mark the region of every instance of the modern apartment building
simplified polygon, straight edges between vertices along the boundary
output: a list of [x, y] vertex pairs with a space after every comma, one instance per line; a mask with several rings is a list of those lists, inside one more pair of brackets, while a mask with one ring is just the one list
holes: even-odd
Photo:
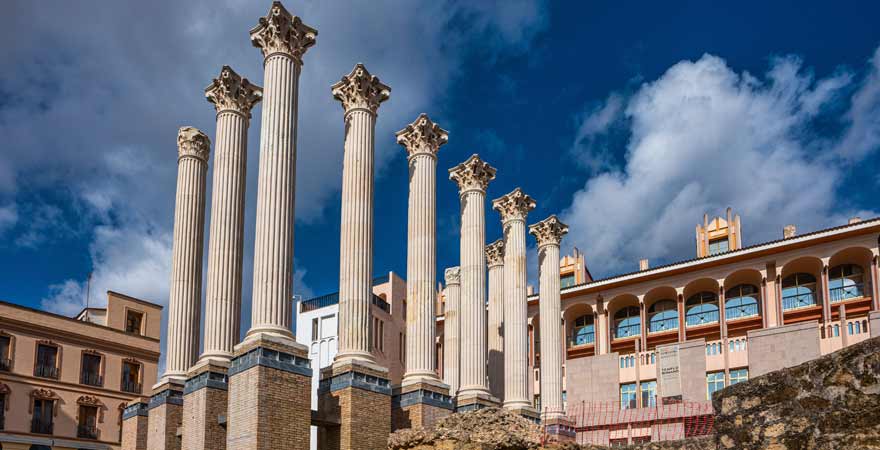
[[4, 450], [88, 449], [120, 449], [122, 412], [126, 403], [138, 397], [156, 381], [160, 349], [161, 306], [110, 291], [106, 308], [87, 308], [75, 317], [66, 317], [0, 301], [0, 447]]

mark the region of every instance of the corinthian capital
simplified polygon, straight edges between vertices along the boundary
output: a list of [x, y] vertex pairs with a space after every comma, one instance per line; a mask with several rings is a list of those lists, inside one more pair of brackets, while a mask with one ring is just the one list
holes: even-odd
[[453, 284], [460, 284], [460, 266], [456, 266], [452, 267], [446, 269], [444, 273], [445, 277], [445, 281], [447, 286]]
[[494, 242], [486, 246], [485, 249], [486, 258], [488, 267], [500, 266], [503, 265], [504, 255], [505, 248], [503, 239], [499, 239]]
[[536, 207], [536, 203], [533, 198], [522, 192], [521, 188], [516, 188], [515, 190], [506, 195], [494, 200], [492, 204], [494, 209], [499, 212], [503, 223], [512, 220], [525, 220], [529, 212]]
[[529, 233], [535, 236], [539, 248], [548, 245], [552, 245], [559, 246], [564, 235], [568, 233], [568, 226], [560, 221], [556, 215], [552, 215], [544, 220], [530, 226]]
[[366, 109], [375, 115], [380, 104], [390, 98], [390, 87], [380, 82], [379, 78], [370, 74], [362, 63], [357, 63], [349, 75], [341, 77], [343, 78], [331, 87], [332, 96], [341, 102], [346, 113], [354, 109]]
[[224, 65], [218, 78], [213, 79], [212, 84], [205, 89], [205, 94], [208, 101], [214, 104], [217, 112], [225, 110], [232, 110], [243, 114], [248, 118], [252, 117], [250, 113], [253, 106], [262, 99], [262, 88], [250, 83], [248, 79], [243, 78], [228, 66]]
[[316, 30], [302, 23], [301, 19], [287, 11], [279, 1], [274, 1], [266, 17], [259, 18], [259, 23], [250, 30], [250, 37], [253, 45], [261, 49], [264, 57], [277, 53], [283, 53], [291, 56], [302, 64], [302, 57], [310, 47], [314, 45], [317, 34]]
[[206, 134], [196, 128], [188, 126], [184, 126], [179, 129], [177, 142], [178, 144], [179, 160], [186, 157], [193, 157], [207, 163], [210, 149], [210, 140]]
[[441, 146], [448, 142], [448, 132], [435, 123], [424, 113], [421, 113], [415, 121], [396, 133], [397, 143], [405, 147], [409, 157], [419, 154], [428, 154], [435, 156]]
[[454, 167], [449, 169], [450, 179], [456, 182], [459, 188], [460, 193], [464, 193], [471, 190], [476, 190], [485, 191], [488, 185], [495, 177], [496, 169], [480, 159], [477, 154], [473, 154], [470, 158]]

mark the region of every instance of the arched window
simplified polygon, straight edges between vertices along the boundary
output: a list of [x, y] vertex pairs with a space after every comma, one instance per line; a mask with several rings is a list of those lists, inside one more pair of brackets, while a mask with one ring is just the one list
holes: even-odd
[[788, 310], [817, 305], [816, 293], [816, 279], [813, 275], [806, 273], [796, 273], [785, 277], [782, 281], [783, 310]]
[[759, 292], [757, 287], [753, 285], [741, 284], [726, 291], [725, 306], [725, 312], [726, 320], [757, 316], [759, 313]]
[[582, 345], [593, 344], [595, 340], [595, 335], [594, 320], [592, 314], [587, 314], [579, 317], [575, 320], [572, 334], [571, 345], [577, 346], [578, 345]]
[[638, 307], [630, 306], [617, 311], [614, 316], [614, 338], [625, 338], [640, 335], [640, 312]]
[[860, 266], [852, 264], [843, 264], [831, 268], [829, 272], [829, 280], [830, 302], [839, 302], [854, 298], [860, 298], [864, 296], [864, 284], [863, 271]]
[[649, 332], [658, 332], [674, 330], [678, 329], [678, 314], [676, 301], [668, 299], [666, 300], [661, 300], [651, 305], [649, 309]]
[[718, 300], [716, 294], [708, 291], [703, 291], [688, 298], [686, 302], [686, 322], [687, 326], [696, 326], [718, 322], [719, 318]]

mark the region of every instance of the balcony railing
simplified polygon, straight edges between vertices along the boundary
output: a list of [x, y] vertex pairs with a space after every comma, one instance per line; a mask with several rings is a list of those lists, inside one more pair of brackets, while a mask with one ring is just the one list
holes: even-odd
[[614, 333], [614, 338], [617, 339], [627, 338], [640, 335], [640, 324], [631, 324], [629, 325], [619, 325], [615, 326]]
[[95, 386], [99, 386], [97, 387], [103, 386], [103, 377], [97, 373], [91, 372], [82, 372], [81, 375], [80, 383], [86, 385]]
[[386, 312], [390, 312], [390, 306], [385, 300], [380, 297], [376, 295], [372, 295], [372, 304], [378, 306], [378, 307]]
[[7, 371], [5, 372], [11, 371], [12, 364], [12, 360], [7, 358], [2, 358], [4, 359], [0, 359], [0, 371]]
[[53, 434], [53, 423], [50, 421], [44, 421], [37, 418], [32, 420], [31, 428], [31, 432], [41, 434]]
[[705, 325], [719, 322], [719, 313], [716, 309], [712, 311], [708, 311], [696, 312], [687, 313], [685, 317], [686, 321], [686, 324], [688, 327]]
[[583, 332], [569, 337], [569, 347], [593, 344], [595, 341], [595, 332]]
[[81, 438], [92, 439], [97, 439], [97, 427], [88, 425], [78, 425], [77, 430], [77, 437]]
[[41, 365], [37, 365], [34, 371], [34, 375], [38, 377], [57, 379], [59, 371], [57, 367], [53, 366]]
[[754, 317], [759, 315], [758, 306], [757, 304], [744, 304], [746, 305], [730, 306], [726, 307], [725, 310], [726, 320], [738, 319], [741, 318]]
[[678, 317], [669, 317], [669, 318], [653, 320], [653, 319], [649, 321], [649, 332], [652, 333], [662, 332], [676, 330], [678, 329]]
[[814, 294], [810, 292], [811, 293], [805, 293], [786, 296], [783, 297], [783, 310], [789, 310], [818, 305]]
[[845, 301], [851, 299], [864, 297], [863, 283], [857, 283], [859, 284], [837, 287], [830, 289], [830, 299], [832, 303]]
[[140, 394], [142, 390], [142, 385], [139, 383], [127, 381], [123, 381], [121, 384], [121, 390], [125, 392]]

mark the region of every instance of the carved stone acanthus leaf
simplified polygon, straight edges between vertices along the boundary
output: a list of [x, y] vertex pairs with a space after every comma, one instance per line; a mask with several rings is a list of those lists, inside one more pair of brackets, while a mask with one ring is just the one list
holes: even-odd
[[179, 158], [188, 157], [194, 157], [203, 161], [207, 162], [210, 149], [210, 140], [206, 134], [196, 128], [188, 126], [184, 126], [179, 129], [178, 138], [178, 142]]
[[367, 109], [375, 115], [380, 104], [390, 98], [390, 87], [380, 82], [379, 78], [370, 74], [362, 63], [357, 63], [349, 75], [341, 77], [343, 78], [331, 87], [332, 96], [341, 102], [345, 112], [355, 109]]
[[80, 396], [77, 400], [77, 404], [84, 405], [88, 406], [103, 407], [104, 405], [97, 397], [86, 395]]
[[283, 53], [293, 56], [301, 65], [303, 56], [309, 48], [315, 44], [315, 39], [318, 33], [315, 29], [304, 24], [299, 17], [293, 15], [285, 9], [281, 2], [274, 1], [266, 17], [259, 18], [259, 24], [250, 30], [250, 36], [253, 45], [261, 49], [265, 58], [274, 53]]
[[487, 264], [490, 267], [503, 265], [504, 257], [504, 239], [500, 239], [486, 246], [485, 249]]
[[539, 247], [550, 245], [554, 245], [559, 246], [564, 235], [568, 233], [568, 226], [560, 221], [556, 215], [552, 215], [544, 220], [530, 226], [529, 231], [536, 239]]
[[415, 121], [396, 133], [397, 143], [405, 147], [409, 156], [411, 157], [417, 154], [425, 154], [435, 155], [441, 146], [448, 142], [448, 132], [435, 123], [423, 112]]
[[38, 388], [31, 391], [30, 396], [39, 399], [49, 399], [49, 400], [57, 398], [56, 394], [52, 391], [48, 389]]
[[495, 179], [496, 169], [480, 159], [477, 154], [473, 154], [468, 160], [450, 169], [449, 168], [450, 179], [456, 182], [459, 188], [460, 193], [475, 190], [485, 191], [488, 186], [489, 182]]
[[529, 212], [535, 208], [536, 204], [535, 200], [528, 195], [522, 192], [521, 188], [516, 188], [514, 191], [493, 201], [493, 208], [500, 213], [502, 222], [506, 222], [512, 220], [525, 220]]
[[447, 285], [452, 284], [456, 284], [460, 283], [460, 266], [456, 266], [452, 267], [446, 269], [444, 273], [445, 279]]
[[214, 79], [211, 85], [205, 89], [205, 93], [207, 100], [215, 105], [215, 109], [219, 112], [225, 110], [232, 110], [243, 114], [250, 118], [253, 106], [262, 99], [262, 88], [249, 82], [249, 80], [240, 76], [228, 66], [223, 66], [219, 77]]

